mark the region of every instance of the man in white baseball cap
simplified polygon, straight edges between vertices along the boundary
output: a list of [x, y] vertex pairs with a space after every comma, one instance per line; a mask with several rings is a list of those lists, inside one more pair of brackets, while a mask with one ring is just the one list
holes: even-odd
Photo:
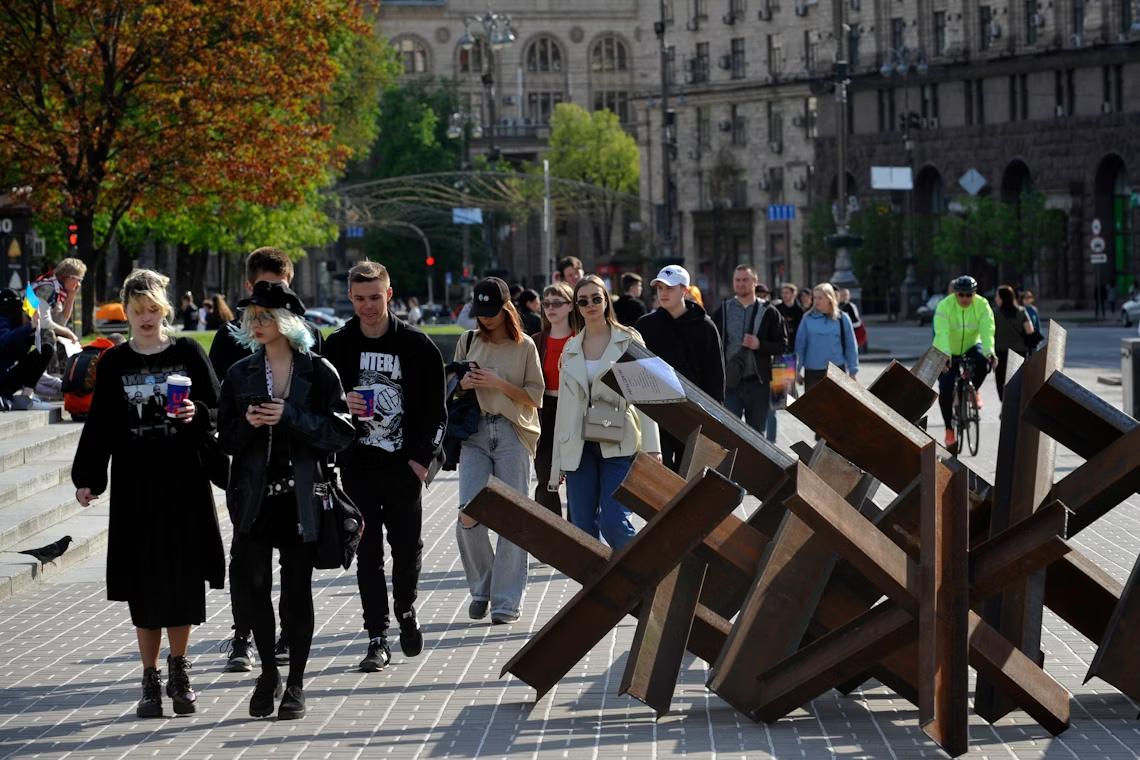
[[[689, 273], [681, 266], [671, 265], [662, 269], [650, 283], [658, 297], [659, 308], [635, 322], [635, 329], [641, 333], [647, 348], [708, 394], [718, 402], [724, 402], [724, 360], [718, 331], [701, 306], [685, 299], [690, 283]], [[661, 430], [662, 461], [674, 471], [678, 471], [684, 452], [684, 443]]]

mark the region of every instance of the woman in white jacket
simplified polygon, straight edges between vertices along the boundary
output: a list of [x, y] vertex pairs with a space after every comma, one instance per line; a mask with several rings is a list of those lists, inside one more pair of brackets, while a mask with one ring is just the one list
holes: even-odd
[[[549, 488], [557, 488], [560, 475], [565, 473], [571, 522], [595, 537], [602, 537], [615, 551], [625, 545], [635, 532], [628, 518], [630, 512], [611, 496], [631, 468], [633, 456], [640, 450], [661, 458], [657, 424], [641, 414], [601, 380], [633, 341], [643, 342], [637, 332], [618, 323], [614, 316], [609, 292], [601, 279], [591, 273], [577, 283], [574, 295], [575, 306], [571, 319], [576, 335], [564, 346]], [[588, 409], [596, 425], [586, 425]]]

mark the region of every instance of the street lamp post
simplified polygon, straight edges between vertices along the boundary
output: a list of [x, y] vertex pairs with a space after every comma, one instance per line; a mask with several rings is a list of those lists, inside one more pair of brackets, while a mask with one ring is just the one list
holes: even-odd
[[[470, 113], [464, 112], [457, 112], [452, 115], [450, 124], [447, 131], [447, 136], [451, 139], [462, 139], [461, 172], [471, 172], [470, 139], [479, 139], [482, 135], [482, 126], [475, 121]], [[465, 222], [462, 226], [461, 236], [462, 242], [462, 263], [463, 273], [462, 282], [463, 302], [467, 303], [470, 299], [470, 273], [471, 269], [470, 248], [470, 225]], [[460, 180], [465, 201], [464, 205], [466, 209], [467, 189], [468, 185], [466, 178]]]
[[[472, 16], [464, 20], [465, 31], [459, 42], [461, 49], [469, 52], [478, 44], [470, 32], [470, 24], [474, 22], [482, 26], [488, 42], [486, 63], [480, 58], [482, 80], [486, 93], [489, 111], [490, 145], [489, 157], [492, 170], [496, 168], [501, 152], [495, 143], [496, 117], [495, 70], [495, 53], [516, 41], [516, 36], [511, 27], [512, 21], [510, 15], [489, 10], [481, 16]], [[493, 224], [491, 225], [490, 248], [493, 269], [499, 269], [498, 243]]]
[[834, 70], [837, 116], [837, 163], [838, 167], [837, 192], [836, 234], [828, 238], [827, 243], [836, 250], [835, 270], [829, 280], [836, 289], [845, 288], [850, 291], [850, 300], [858, 306], [861, 300], [861, 289], [853, 271], [849, 249], [862, 244], [862, 239], [849, 233], [849, 217], [846, 161], [847, 157], [847, 103], [849, 79], [849, 64], [844, 53], [844, 40], [849, 28], [843, 20], [846, 4], [841, 0], [837, 0], [836, 5], [839, 11], [837, 17], [838, 37], [838, 47]]
[[662, 131], [661, 135], [662, 157], [663, 218], [661, 230], [664, 243], [663, 252], [665, 257], [670, 258], [674, 256], [673, 224], [673, 201], [671, 161], [676, 148], [675, 125], [675, 113], [669, 109], [670, 82], [669, 57], [666, 36], [666, 0], [661, 0], [660, 5], [661, 19], [654, 24], [656, 34], [660, 43]]

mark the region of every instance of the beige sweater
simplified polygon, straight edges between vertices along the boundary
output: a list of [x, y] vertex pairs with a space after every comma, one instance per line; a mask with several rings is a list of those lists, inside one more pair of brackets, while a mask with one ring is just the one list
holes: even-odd
[[[499, 344], [485, 342], [477, 332], [470, 342], [470, 351], [466, 349], [468, 341], [467, 334], [461, 337], [456, 347], [455, 361], [476, 361], [481, 369], [493, 370], [506, 381], [524, 389], [536, 405], [541, 406], [545, 385], [536, 347], [530, 337], [523, 335], [521, 343], [508, 342]], [[475, 388], [481, 411], [488, 415], [501, 415], [511, 422], [520, 440], [533, 458], [535, 454], [540, 433], [538, 408], [517, 403], [501, 391], [488, 388]]]

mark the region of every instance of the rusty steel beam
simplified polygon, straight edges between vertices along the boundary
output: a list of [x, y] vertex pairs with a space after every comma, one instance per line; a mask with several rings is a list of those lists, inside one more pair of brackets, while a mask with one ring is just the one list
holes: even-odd
[[1029, 400], [1023, 411], [1023, 419], [1060, 444], [1085, 459], [1090, 459], [1125, 434], [1136, 428], [1140, 423], [1061, 372], [1053, 372]]
[[950, 359], [949, 355], [930, 346], [911, 368], [910, 372], [926, 385], [933, 386], [937, 381], [945, 365]]
[[701, 475], [688, 482], [667, 506], [630, 540], [605, 569], [582, 588], [576, 596], [556, 613], [538, 633], [527, 642], [503, 668], [534, 688], [540, 699], [656, 586], [742, 501], [743, 491], [735, 484], [714, 471], [706, 469]]
[[1068, 512], [1061, 502], [1054, 501], [1027, 519], [1007, 529], [993, 538], [974, 548], [969, 554], [969, 571], [971, 579], [970, 605], [979, 605], [1017, 580], [1024, 578], [1045, 568], [1073, 550], [1064, 539]]
[[[815, 611], [816, 603], [829, 579], [836, 556], [826, 537], [817, 534], [795, 514], [788, 513], [767, 552], [719, 659], [711, 670], [708, 688], [745, 714], [751, 714], [758, 703], [757, 679], [760, 674], [798, 649]], [[842, 496], [862, 500], [863, 474], [820, 442], [815, 448], [807, 466]]]
[[[1067, 333], [1058, 323], [1050, 321], [1046, 349], [1030, 356], [1008, 384], [1002, 406], [1002, 429], [997, 460], [994, 504], [991, 512], [990, 535], [995, 536], [1007, 527], [1028, 518], [1041, 506], [1052, 487], [1055, 474], [1056, 442], [1023, 419], [1022, 414], [1029, 401], [1055, 372], [1063, 369]], [[1040, 648], [1046, 577], [1042, 570], [1008, 587], [985, 607], [985, 619], [1030, 658], [1036, 660]], [[980, 716], [992, 723], [1005, 716], [1014, 706], [1012, 701], [1003, 697], [985, 677], [979, 677], [976, 686], [975, 709]]]
[[1049, 498], [1062, 501], [1073, 513], [1069, 523], [1069, 535], [1073, 536], [1110, 511], [1140, 488], [1140, 427], [1136, 427], [1109, 444], [1053, 486]]
[[1108, 624], [1102, 640], [1084, 682], [1095, 676], [1105, 680], [1136, 701], [1140, 701], [1140, 557], [1138, 557], [1113, 615]]
[[[687, 556], [642, 603], [642, 609], [618, 694], [629, 694], [654, 709], [659, 717], [668, 713], [706, 573], [707, 563], [695, 556]], [[686, 442], [679, 473], [690, 480], [706, 467], [712, 468], [729, 478], [736, 452], [729, 452], [702, 436], [697, 427]]]
[[887, 601], [872, 608], [778, 662], [757, 678], [758, 702], [752, 716], [767, 723], [774, 722], [826, 692], [837, 684], [859, 674], [914, 638], [918, 629], [917, 621], [894, 602]]
[[[892, 363], [867, 387], [870, 393], [910, 422], [915, 423], [923, 417], [937, 398], [937, 392], [931, 387], [931, 383], [925, 382], [897, 361]], [[941, 352], [931, 348], [928, 353], [932, 352], [945, 357]]]
[[[524, 548], [538, 560], [555, 568], [583, 586], [605, 569], [611, 558], [612, 550], [600, 541], [528, 498], [515, 491], [497, 478], [491, 477], [487, 486], [462, 510], [503, 537]], [[702, 605], [698, 605], [687, 644], [688, 652], [710, 663], [715, 662], [731, 628], [730, 622]], [[640, 608], [635, 608], [631, 614], [640, 615]]]
[[936, 446], [931, 442], [922, 451], [920, 510], [921, 516], [921, 593], [919, 601], [919, 718], [921, 728], [953, 758], [968, 750], [969, 670], [968, 615], [969, 611], [968, 494], [966, 475], [962, 468], [955, 472], [936, 460]]
[[1123, 594], [1123, 586], [1111, 576], [1080, 552], [1073, 549], [1062, 558], [1048, 566], [1045, 601], [1050, 610], [1095, 644], [1101, 644], [1112, 616]]

